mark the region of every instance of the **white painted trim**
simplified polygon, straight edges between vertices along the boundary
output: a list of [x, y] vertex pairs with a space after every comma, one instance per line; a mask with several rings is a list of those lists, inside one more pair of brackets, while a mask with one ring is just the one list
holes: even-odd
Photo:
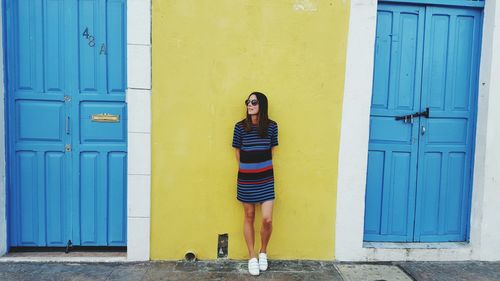
[[418, 249], [412, 248], [363, 248], [364, 207], [368, 147], [369, 117], [372, 88], [374, 43], [376, 22], [376, 0], [352, 0], [348, 41], [346, 75], [339, 158], [335, 255], [337, 260], [346, 261], [427, 260], [500, 260], [500, 238], [497, 211], [500, 204], [500, 177], [498, 173], [500, 166], [500, 129], [496, 120], [500, 120], [500, 97], [494, 94], [500, 92], [500, 81], [497, 77], [500, 73], [500, 28], [494, 26], [500, 24], [500, 5], [496, 6], [495, 1], [486, 1], [480, 73], [475, 163], [473, 185], [470, 243], [447, 248]]
[[6, 208], [7, 204], [6, 191], [6, 167], [5, 160], [6, 162], [5, 139], [4, 108], [5, 104], [4, 93], [4, 68], [3, 55], [4, 57], [3, 48], [3, 6], [0, 1], [0, 101], [1, 99], [0, 106], [0, 256], [4, 255], [7, 250], [7, 225]]
[[128, 183], [127, 242], [127, 261], [144, 261], [150, 259], [150, 229], [151, 175], [151, 78], [152, 74], [151, 65], [151, 0], [127, 0], [127, 76], [128, 82], [127, 99], [129, 120], [128, 125]]
[[335, 257], [339, 260], [362, 260], [365, 255], [362, 247], [363, 243], [363, 233], [365, 186], [367, 154], [368, 148], [369, 119], [372, 84], [374, 43], [375, 39], [376, 15], [376, 0], [367, 1], [363, 0], [351, 0], [350, 19], [349, 26], [345, 81], [339, 154], [339, 162], [337, 196], [335, 251]]
[[497, 123], [500, 118], [500, 95], [500, 82], [498, 78], [500, 74], [500, 6], [494, 1], [486, 1], [483, 35], [483, 41], [479, 83], [478, 111], [476, 139], [476, 145], [471, 218], [471, 241], [477, 241], [479, 260], [500, 260], [500, 225], [498, 221], [498, 206], [500, 206], [500, 157], [500, 128]]

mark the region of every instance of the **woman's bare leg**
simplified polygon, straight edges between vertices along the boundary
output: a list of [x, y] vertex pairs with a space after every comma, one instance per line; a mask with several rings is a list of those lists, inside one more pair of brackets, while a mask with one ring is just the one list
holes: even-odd
[[260, 233], [261, 235], [261, 247], [260, 252], [265, 253], [267, 252], [267, 246], [271, 236], [272, 230], [272, 219], [273, 203], [274, 201], [270, 200], [272, 201], [267, 201], [262, 203], [261, 205], [262, 217], [262, 225]]
[[254, 228], [255, 208], [255, 204], [243, 203], [245, 215], [244, 221], [244, 225], [243, 229], [244, 235], [248, 250], [250, 259], [251, 258], [253, 258], [257, 257], [254, 247]]

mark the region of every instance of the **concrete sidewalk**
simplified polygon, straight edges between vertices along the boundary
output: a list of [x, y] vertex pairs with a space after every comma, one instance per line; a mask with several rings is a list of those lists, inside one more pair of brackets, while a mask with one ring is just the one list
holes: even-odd
[[463, 280], [478, 281], [500, 281], [500, 263], [476, 262], [414, 262], [392, 263], [344, 263], [313, 261], [275, 261], [271, 260], [269, 264], [270, 268], [258, 277], [251, 276], [246, 272], [246, 261], [153, 262], [137, 263], [66, 263], [16, 262], [0, 262], [0, 280], [90, 280], [94, 281], [103, 280], [243, 280], [290, 280], [377, 281], [423, 280], [428, 281], [459, 281]]

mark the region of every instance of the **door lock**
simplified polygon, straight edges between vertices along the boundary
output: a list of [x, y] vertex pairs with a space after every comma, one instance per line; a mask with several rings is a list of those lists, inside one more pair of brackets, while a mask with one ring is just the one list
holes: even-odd
[[66, 152], [70, 152], [71, 150], [71, 144], [66, 144], [65, 146], [65, 150]]
[[400, 120], [404, 120], [405, 123], [413, 123], [413, 118], [417, 117], [421, 117], [429, 118], [430, 112], [429, 107], [427, 107], [425, 111], [413, 113], [413, 114], [399, 116], [395, 116], [395, 120], [399, 121]]

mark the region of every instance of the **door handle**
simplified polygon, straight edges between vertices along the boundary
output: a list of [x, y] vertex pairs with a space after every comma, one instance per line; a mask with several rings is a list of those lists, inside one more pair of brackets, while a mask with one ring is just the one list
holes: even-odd
[[425, 134], [426, 130], [425, 126], [421, 126], [421, 135], [423, 136]]
[[66, 135], [67, 133], [69, 136], [70, 132], [70, 117], [68, 116], [67, 115], [65, 127], [66, 131]]

